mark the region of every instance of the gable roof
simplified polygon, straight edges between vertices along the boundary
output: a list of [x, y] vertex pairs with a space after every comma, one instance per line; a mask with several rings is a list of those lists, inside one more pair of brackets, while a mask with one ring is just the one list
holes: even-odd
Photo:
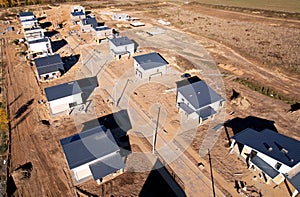
[[153, 52], [151, 53], [150, 53], [133, 57], [141, 67], [145, 70], [146, 70], [162, 66], [167, 65], [168, 63], [159, 53]]
[[82, 11], [78, 11], [76, 12], [71, 12], [71, 15], [74, 16], [81, 16], [86, 14]]
[[34, 16], [33, 12], [20, 12], [19, 15], [20, 17], [33, 16]]
[[288, 177], [288, 176], [284, 174], [285, 178], [287, 178], [291, 184], [295, 187], [296, 190], [297, 188], [297, 191], [300, 191], [300, 172], [297, 173], [297, 174], [292, 177]]
[[48, 37], [44, 37], [39, 39], [33, 40], [29, 40], [28, 42], [29, 46], [31, 44], [41, 43], [46, 42], [50, 42], [50, 39]]
[[262, 159], [260, 157], [256, 156], [254, 156], [251, 160], [252, 163], [265, 173], [270, 177], [273, 179], [280, 173], [276, 170]]
[[132, 44], [134, 44], [134, 42], [127, 37], [117, 37], [115, 38], [109, 40], [109, 41], [116, 46], [122, 46]]
[[39, 75], [57, 71], [62, 70], [64, 71], [63, 63], [61, 59], [59, 54], [54, 54], [54, 55], [38, 58], [34, 59], [35, 64]]
[[93, 28], [97, 31], [101, 31], [110, 30], [112, 29], [107, 26], [98, 26]]
[[203, 81], [201, 80], [196, 76], [180, 81], [176, 82], [178, 93], [179, 91], [196, 110], [197, 110], [215, 102], [225, 100], [211, 88]]
[[82, 132], [66, 138], [60, 140], [65, 155], [70, 169], [72, 169], [100, 158], [120, 150], [111, 134], [110, 130], [103, 126], [99, 126]]
[[66, 83], [50, 87], [44, 89], [46, 96], [48, 101], [50, 101], [62, 98], [80, 93], [82, 93], [82, 91], [77, 82], [78, 81], [72, 81], [67, 83]]
[[88, 17], [84, 19], [82, 19], [82, 20], [83, 25], [92, 25], [92, 27], [96, 28], [98, 25], [97, 20], [93, 17]]
[[90, 165], [89, 166], [90, 169], [92, 173], [94, 180], [100, 179], [112, 173], [116, 172], [116, 171], [125, 167], [125, 165], [119, 153], [116, 153], [111, 156], [103, 159], [97, 162]]
[[260, 152], [286, 165], [290, 167], [297, 165], [300, 161], [300, 142], [294, 139], [278, 133], [269, 129], [266, 129], [260, 132], [258, 132], [250, 128], [248, 128], [237, 134], [231, 137], [237, 141], [237, 142], [248, 146], [259, 152]]

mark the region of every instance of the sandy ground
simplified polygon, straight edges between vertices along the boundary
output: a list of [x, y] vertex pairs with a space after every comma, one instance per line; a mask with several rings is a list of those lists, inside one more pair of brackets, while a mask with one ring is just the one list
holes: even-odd
[[[130, 69], [132, 65], [132, 59], [123, 58], [114, 62], [107, 51], [108, 43], [104, 42], [100, 45], [93, 45], [89, 35], [73, 36], [68, 36], [68, 31], [75, 28], [68, 22], [70, 6], [63, 6], [45, 11], [50, 16], [54, 13], [60, 16], [61, 21], [67, 24], [57, 35], [51, 37], [52, 40], [64, 39], [69, 43], [57, 51], [61, 56], [80, 55], [77, 63], [62, 77], [50, 82], [40, 83], [35, 79], [34, 67], [29, 66], [22, 57], [15, 55], [17, 47], [10, 42], [21, 35], [17, 35], [13, 32], [5, 35], [6, 39], [7, 81], [8, 92], [7, 99], [9, 104], [11, 123], [11, 148], [10, 173], [14, 178], [17, 189], [14, 194], [18, 196], [84, 196], [89, 193], [101, 196], [110, 195], [138, 196], [143, 190], [143, 186], [148, 184], [147, 179], [149, 172], [137, 173], [127, 172], [111, 181], [99, 186], [93, 180], [75, 187], [71, 181], [69, 171], [58, 140], [78, 132], [82, 126], [82, 122], [107, 115], [113, 112], [112, 104], [115, 100], [113, 89], [115, 80], [123, 77]], [[169, 21], [174, 25], [166, 27], [167, 33], [151, 38], [135, 33], [143, 30], [127, 28], [129, 23], [119, 22], [123, 27], [121, 33], [135, 39], [140, 45], [140, 49], [144, 52], [155, 50], [160, 52], [170, 63], [172, 68], [180, 73], [194, 69], [194, 73], [206, 79], [214, 86], [207, 74], [209, 70], [203, 62], [209, 58], [205, 52], [198, 52], [196, 48], [201, 44], [219, 64], [219, 68], [222, 74], [227, 74], [222, 77], [225, 89], [223, 93], [227, 100], [225, 120], [236, 120], [244, 122], [250, 126], [254, 124], [265, 125], [265, 121], [260, 124], [262, 118], [268, 122], [274, 121], [274, 125], [279, 132], [300, 140], [299, 127], [299, 111], [289, 113], [290, 105], [255, 92], [234, 81], [234, 77], [243, 77], [252, 78], [289, 95], [293, 98], [299, 98], [299, 81], [294, 77], [281, 74], [275, 70], [268, 69], [269, 66], [262, 66], [262, 59], [251, 59], [251, 54], [245, 55], [246, 48], [241, 44], [237, 45], [227, 45], [233, 41], [225, 34], [221, 37], [207, 38], [201, 30], [196, 32], [194, 26], [202, 27], [201, 18], [193, 22], [197, 11], [197, 17], [202, 17], [209, 23], [217, 21], [217, 26], [211, 25], [206, 28], [208, 32], [217, 30], [229, 21], [234, 20], [237, 27], [253, 24], [261, 31], [266, 31], [265, 27], [273, 27], [272, 24], [279, 22], [283, 32], [289, 32], [291, 40], [299, 30], [295, 27], [290, 26], [299, 22], [285, 23], [283, 21], [264, 18], [263, 20], [244, 14], [242, 20], [237, 20], [238, 13], [220, 11], [193, 5], [176, 5], [166, 3], [156, 4], [155, 10], [152, 3], [135, 6], [136, 2], [130, 7], [125, 4], [118, 6], [118, 2], [106, 2], [105, 6], [115, 5], [115, 7], [95, 9], [91, 11], [112, 27], [117, 27], [117, 22], [111, 21], [107, 15], [99, 13], [106, 11], [118, 11], [126, 12], [135, 17], [140, 17], [146, 24], [146, 28], [159, 25], [156, 20], [161, 17]], [[211, 150], [212, 162], [215, 176], [216, 186], [227, 196], [237, 196], [234, 186], [236, 181], [245, 181], [250, 188], [254, 191], [252, 195], [256, 195], [260, 192], [265, 196], [286, 196], [289, 192], [284, 184], [277, 186], [263, 184], [262, 180], [253, 181], [254, 174], [248, 171], [244, 162], [235, 155], [229, 154], [228, 141], [224, 127], [217, 134], [216, 142]], [[87, 114], [74, 114], [70, 116], [50, 117], [46, 104], [37, 104], [38, 99], [45, 99], [43, 88], [77, 79], [91, 77], [98, 72], [99, 87], [95, 89], [90, 110]], [[162, 126], [168, 133], [170, 141], [174, 138], [171, 131], [179, 127], [179, 122], [176, 108], [172, 103], [175, 99], [175, 92], [164, 93], [172, 86], [147, 84], [137, 88], [130, 99], [143, 110], [155, 117], [156, 112], [155, 103], [160, 103], [168, 114]], [[200, 157], [198, 153], [202, 143], [209, 130], [210, 122], [197, 129], [196, 136], [187, 132], [182, 134], [176, 139], [183, 143], [193, 135], [192, 144], [186, 151], [186, 156], [196, 165], [201, 161], [204, 165], [204, 174], [210, 179], [208, 159], [207, 155]], [[14, 169], [31, 161], [32, 167], [29, 177], [25, 178]], [[144, 149], [139, 140], [133, 135], [130, 140], [132, 150], [138, 152]], [[178, 36], [192, 36], [191, 40], [187, 39], [185, 45], [177, 46], [173, 39]], [[238, 100], [230, 101], [233, 88], [242, 95]], [[171, 13], [176, 12], [182, 6], [186, 9], [179, 13], [179, 17], [170, 18]], [[200, 59], [202, 72], [194, 68], [193, 63]], [[42, 120], [50, 120], [51, 126], [42, 125]], [[231, 137], [236, 128], [228, 128], [228, 132]], [[272, 28], [276, 37], [281, 29]], [[179, 18], [183, 21], [183, 26], [177, 26]], [[287, 41], [286, 45], [294, 46], [292, 41]], [[104, 59], [97, 58], [98, 50]], [[259, 24], [264, 22], [265, 26], [258, 28]], [[89, 55], [93, 57], [92, 61], [87, 61]], [[162, 180], [155, 175], [153, 180]], [[298, 59], [290, 59], [297, 63]], [[193, 46], [195, 39], [198, 43]], [[15, 22], [16, 27], [21, 25]], [[229, 115], [230, 111], [235, 114]], [[149, 47], [150, 42], [153, 46]]]

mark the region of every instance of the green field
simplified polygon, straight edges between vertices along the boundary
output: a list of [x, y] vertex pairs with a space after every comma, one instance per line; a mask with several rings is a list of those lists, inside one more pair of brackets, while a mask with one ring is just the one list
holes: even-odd
[[202, 3], [216, 5], [230, 6], [247, 8], [251, 8], [269, 10], [279, 11], [292, 12], [300, 12], [300, 0], [193, 0], [200, 3]]

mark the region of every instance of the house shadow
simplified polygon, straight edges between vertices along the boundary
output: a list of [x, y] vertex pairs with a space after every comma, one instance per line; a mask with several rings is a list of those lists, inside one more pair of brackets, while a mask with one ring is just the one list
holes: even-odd
[[80, 57], [80, 55], [78, 54], [76, 55], [71, 55], [66, 57], [62, 57], [62, 60], [64, 64], [64, 68], [65, 72], [66, 72], [75, 65], [78, 61]]
[[23, 115], [22, 116], [14, 125], [14, 126], [11, 127], [12, 131], [14, 129], [25, 120], [28, 118], [26, 117], [30, 117], [29, 116], [33, 110], [32, 108], [31, 110], [27, 112]]
[[134, 43], [134, 52], [136, 52], [138, 47], [139, 47], [139, 44], [134, 40], [131, 41]]
[[289, 112], [293, 112], [296, 111], [300, 109], [300, 103], [297, 102], [297, 103], [292, 104], [290, 109]]
[[44, 16], [40, 16], [42, 17], [38, 17], [36, 20], [40, 22], [41, 21], [46, 19], [48, 17]]
[[132, 127], [130, 119], [127, 110], [120, 110], [120, 111], [104, 116], [98, 118], [84, 123], [83, 130], [85, 130], [93, 128], [100, 125], [103, 125], [110, 130], [119, 147], [121, 148], [121, 155], [124, 156], [128, 155], [131, 151], [131, 149], [129, 139], [127, 133]]
[[37, 21], [41, 21], [47, 18], [44, 16], [43, 17], [39, 17], [38, 16]]
[[31, 99], [28, 101], [19, 108], [15, 114], [14, 118], [16, 119], [22, 116], [22, 114], [26, 112], [28, 110], [29, 106], [33, 104], [34, 100], [35, 99]]
[[161, 196], [168, 197], [183, 196], [187, 196], [184, 192], [174, 179], [172, 175], [164, 168], [166, 167], [158, 167], [161, 166], [161, 162], [157, 159], [154, 168], [150, 172], [139, 194], [139, 196], [144, 197]]
[[40, 24], [41, 28], [44, 29], [48, 28], [52, 26], [52, 23], [48, 21], [41, 23]]
[[[105, 22], [97, 22], [97, 26], [99, 27], [100, 26], [104, 26], [105, 24]], [[114, 30], [114, 29], [113, 28], [113, 30]]]
[[64, 39], [60, 39], [62, 40], [52, 41], [51, 42], [52, 51], [55, 53], [56, 52], [61, 48], [68, 44], [66, 40]]
[[14, 181], [12, 176], [9, 176], [7, 180], [6, 190], [7, 196], [13, 196], [13, 195], [17, 189], [17, 187]]
[[58, 31], [54, 30], [50, 31], [48, 31], [44, 33], [45, 36], [50, 38], [55, 35], [59, 33]]
[[92, 77], [81, 79], [76, 80], [76, 81], [78, 84], [82, 92], [82, 99], [83, 103], [85, 103], [87, 102], [89, 97], [96, 87], [97, 88], [99, 86], [98, 81], [96, 76], [95, 76], [93, 77]]
[[231, 128], [233, 135], [235, 135], [240, 132], [248, 128], [251, 128], [259, 132], [263, 131], [265, 129], [269, 129], [275, 132], [278, 132], [275, 126], [275, 122], [274, 121], [261, 118], [253, 116], [249, 116], [245, 118], [241, 118], [237, 117], [224, 123], [224, 127], [230, 146], [231, 141], [230, 140], [230, 136], [228, 130], [228, 128]]

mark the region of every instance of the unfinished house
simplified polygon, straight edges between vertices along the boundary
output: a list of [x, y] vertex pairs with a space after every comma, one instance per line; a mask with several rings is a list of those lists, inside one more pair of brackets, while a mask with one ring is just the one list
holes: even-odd
[[38, 26], [39, 25], [37, 20], [32, 12], [20, 12], [19, 15], [19, 19], [21, 22], [22, 27], [25, 28], [30, 28], [36, 26]]
[[36, 65], [37, 75], [38, 80], [43, 81], [57, 78], [59, 77], [65, 72], [64, 65], [61, 59], [59, 54], [55, 54], [53, 55], [34, 59], [35, 65]]
[[265, 180], [266, 183], [270, 183], [271, 180], [277, 185], [283, 182], [287, 178], [292, 184], [295, 188], [294, 196], [298, 193], [300, 184], [297, 180], [300, 180], [300, 142], [296, 140], [283, 135], [269, 129], [266, 129], [260, 132], [250, 128], [248, 128], [233, 136], [231, 145], [232, 151], [238, 153], [244, 158], [248, 165], [249, 169], [257, 170], [259, 173], [261, 178]]
[[90, 32], [94, 31], [94, 27], [95, 29], [98, 25], [98, 24], [95, 18], [90, 16], [88, 16], [85, 18], [80, 20], [79, 24], [82, 32]]
[[116, 59], [120, 59], [122, 55], [126, 55], [126, 54], [130, 56], [130, 55], [134, 54], [135, 50], [135, 43], [131, 40], [127, 38], [129, 37], [117, 37], [109, 40], [110, 49], [112, 53]]
[[112, 36], [113, 35], [112, 33], [112, 29], [106, 26], [97, 26], [92, 32], [92, 34], [97, 44], [100, 44], [102, 40], [104, 40]]
[[73, 6], [71, 10], [71, 15], [70, 13], [71, 21], [77, 24], [80, 20], [86, 18], [85, 11], [85, 9], [81, 6]]
[[30, 41], [40, 39], [45, 37], [44, 34], [44, 32], [42, 28], [38, 27], [33, 27], [31, 28], [25, 28], [24, 31], [24, 38], [25, 36], [26, 41]]
[[130, 20], [131, 17], [127, 14], [123, 13], [116, 13], [112, 15], [112, 19], [114, 20], [121, 21], [126, 21]]
[[145, 23], [138, 21], [133, 21], [135, 22], [131, 22], [130, 25], [134, 27], [138, 27], [145, 26]]
[[180, 81], [176, 82], [177, 86], [176, 100], [178, 109], [179, 111], [184, 113], [188, 118], [194, 119], [198, 119], [199, 124], [202, 124], [203, 121], [209, 118], [213, 118], [219, 109], [224, 106], [225, 99], [218, 94], [203, 81], [196, 76]]
[[80, 133], [60, 140], [61, 145], [63, 149], [67, 162], [69, 168], [71, 172], [73, 180], [75, 184], [84, 182], [93, 178], [99, 184], [103, 181], [111, 180], [118, 173], [123, 173], [123, 169], [126, 167], [123, 161], [119, 152], [120, 150], [110, 130], [103, 126], [99, 126], [94, 128], [80, 132]]
[[70, 110], [74, 107], [80, 104], [82, 104], [83, 100], [82, 97], [82, 93], [83, 93], [77, 81], [74, 81], [66, 83], [50, 87], [44, 89], [48, 103], [51, 115], [55, 115]]
[[154, 53], [150, 53], [133, 57], [134, 59], [134, 69], [136, 77], [140, 79], [146, 79], [150, 81], [152, 77], [159, 76], [161, 76], [167, 73], [167, 67], [168, 63], [159, 53], [153, 52]]
[[51, 45], [51, 42], [49, 38], [48, 37], [44, 37], [39, 39], [31, 40], [27, 42], [29, 50], [29, 53], [32, 58], [39, 57], [41, 57], [45, 56], [50, 55], [53, 53]]

